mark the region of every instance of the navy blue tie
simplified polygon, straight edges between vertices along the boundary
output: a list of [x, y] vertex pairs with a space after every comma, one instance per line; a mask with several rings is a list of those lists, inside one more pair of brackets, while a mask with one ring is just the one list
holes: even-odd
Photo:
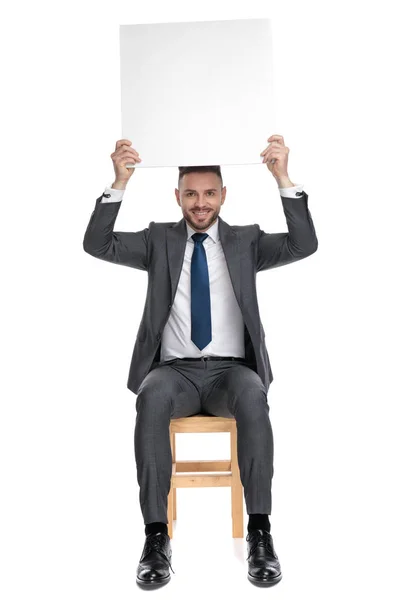
[[195, 245], [192, 256], [191, 265], [191, 339], [196, 345], [201, 350], [210, 343], [212, 338], [211, 321], [211, 308], [209, 278], [207, 260], [205, 250], [202, 243], [209, 235], [205, 233], [196, 233], [192, 235]]

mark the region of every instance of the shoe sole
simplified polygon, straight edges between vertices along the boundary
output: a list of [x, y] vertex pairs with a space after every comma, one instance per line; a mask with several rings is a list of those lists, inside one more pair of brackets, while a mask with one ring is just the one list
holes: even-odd
[[139, 586], [146, 587], [151, 587], [155, 586], [162, 585], [170, 581], [171, 577], [170, 573], [167, 577], [145, 580], [141, 579], [137, 576], [136, 581]]
[[277, 576], [273, 578], [265, 579], [255, 577], [248, 573], [248, 578], [252, 583], [259, 584], [263, 586], [270, 586], [274, 585], [279, 582], [282, 578], [282, 573]]

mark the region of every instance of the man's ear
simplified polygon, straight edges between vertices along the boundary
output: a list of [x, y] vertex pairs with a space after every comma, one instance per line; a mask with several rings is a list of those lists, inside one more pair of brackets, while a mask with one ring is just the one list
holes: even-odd
[[221, 204], [223, 204], [225, 200], [226, 194], [226, 187], [225, 185], [222, 189], [222, 195], [221, 193], [222, 200]]
[[178, 205], [180, 206], [179, 195], [179, 191], [176, 187], [175, 189], [175, 194], [177, 201]]

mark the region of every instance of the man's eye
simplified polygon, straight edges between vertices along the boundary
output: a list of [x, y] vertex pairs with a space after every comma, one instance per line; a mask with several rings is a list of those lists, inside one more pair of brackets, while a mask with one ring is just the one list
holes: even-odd
[[[207, 193], [214, 195], [214, 192], [212, 191], [210, 191], [208, 192]], [[189, 195], [193, 194], [193, 192], [188, 192], [187, 195], [191, 196]]]

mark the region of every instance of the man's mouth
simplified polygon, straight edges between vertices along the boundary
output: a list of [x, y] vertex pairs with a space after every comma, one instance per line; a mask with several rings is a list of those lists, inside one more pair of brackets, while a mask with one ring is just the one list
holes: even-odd
[[202, 211], [198, 211], [196, 210], [192, 212], [198, 216], [204, 216], [210, 212], [210, 208], [209, 210]]

